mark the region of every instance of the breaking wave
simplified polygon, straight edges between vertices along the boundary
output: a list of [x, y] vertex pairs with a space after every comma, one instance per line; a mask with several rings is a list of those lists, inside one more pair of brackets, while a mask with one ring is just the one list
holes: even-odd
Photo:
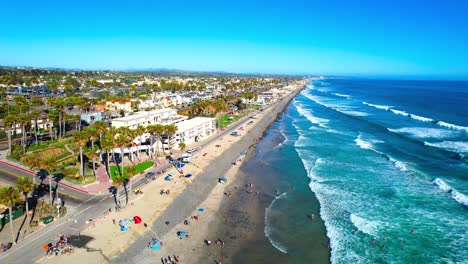
[[468, 127], [467, 127], [456, 125], [442, 121], [439, 121], [435, 123], [440, 126], [445, 127], [452, 129], [460, 130], [463, 131], [468, 132]]
[[466, 207], [468, 207], [468, 197], [465, 195], [459, 192], [455, 189], [453, 188], [440, 178], [437, 178], [433, 180], [432, 184], [433, 184], [439, 187], [440, 190], [450, 193], [452, 198], [458, 202]]
[[392, 107], [393, 106], [380, 105], [372, 104], [365, 102], [361, 102], [365, 105], [366, 105], [379, 109], [389, 111]]
[[424, 142], [425, 145], [429, 146], [443, 149], [454, 152], [461, 153], [468, 153], [468, 142], [462, 141], [444, 141], [440, 142]]
[[405, 128], [391, 129], [386, 129], [388, 130], [395, 133], [399, 133], [408, 134], [415, 137], [424, 139], [427, 138], [433, 138], [437, 139], [450, 138], [456, 136], [453, 131], [448, 130], [444, 129], [433, 128], [419, 127], [403, 127]]
[[265, 235], [269, 240], [272, 245], [273, 246], [281, 252], [285, 254], [287, 253], [287, 249], [282, 245], [278, 242], [272, 239], [271, 236], [272, 233], [270, 220], [268, 216], [270, 213], [272, 207], [278, 199], [285, 198], [286, 196], [286, 192], [276, 197], [271, 203], [265, 210], [265, 226], [264, 231]]
[[378, 230], [380, 226], [381, 225], [377, 222], [366, 219], [362, 217], [360, 217], [354, 214], [350, 214], [350, 220], [356, 228], [362, 232], [373, 236], [377, 236]]
[[293, 103], [300, 115], [304, 116], [305, 117], [312, 123], [321, 127], [326, 128], [326, 124], [330, 121], [328, 119], [320, 118], [313, 115], [312, 115], [311, 111], [305, 109], [301, 104], [296, 101], [293, 102], [295, 103]]
[[348, 99], [352, 97], [352, 96], [344, 94], [336, 93], [332, 93], [333, 95], [341, 97], [348, 98]]

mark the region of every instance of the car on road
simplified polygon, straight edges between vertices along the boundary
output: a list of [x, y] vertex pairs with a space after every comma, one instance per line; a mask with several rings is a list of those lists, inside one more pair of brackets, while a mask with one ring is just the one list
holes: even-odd
[[192, 148], [190, 150], [189, 148], [186, 152], [190, 154], [194, 153], [196, 150]]
[[156, 175], [155, 174], [154, 172], [147, 172], [145, 175], [145, 177], [150, 178]]

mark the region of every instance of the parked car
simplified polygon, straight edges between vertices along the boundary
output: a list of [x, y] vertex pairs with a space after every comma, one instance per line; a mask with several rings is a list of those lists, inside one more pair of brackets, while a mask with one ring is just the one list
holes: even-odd
[[188, 149], [186, 152], [190, 154], [196, 151], [195, 149], [191, 148], [192, 149]]

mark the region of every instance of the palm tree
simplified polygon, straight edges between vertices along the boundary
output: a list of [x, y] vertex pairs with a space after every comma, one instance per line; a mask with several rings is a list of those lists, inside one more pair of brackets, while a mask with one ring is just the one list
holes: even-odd
[[5, 186], [0, 189], [0, 203], [8, 207], [9, 213], [9, 219], [12, 242], [16, 244], [15, 238], [14, 237], [13, 226], [12, 211], [12, 207], [21, 202], [21, 199], [20, 194], [17, 189], [11, 186]]
[[132, 183], [131, 178], [136, 175], [136, 173], [137, 171], [135, 166], [127, 166], [126, 169], [127, 179], [129, 184], [129, 188], [132, 192]]
[[79, 146], [80, 156], [80, 174], [82, 177], [82, 182], [84, 185], [85, 181], [84, 167], [83, 152], [83, 148], [86, 144], [88, 141], [88, 137], [86, 132], [82, 131], [75, 131], [74, 135], [73, 136], [73, 142]]
[[99, 135], [99, 141], [101, 141], [103, 135], [107, 130], [108, 126], [107, 125], [104, 121], [97, 121], [93, 123], [93, 126], [96, 130]]
[[12, 138], [11, 140], [12, 132], [13, 131], [17, 130], [15, 129], [17, 128], [12, 126], [16, 126], [16, 117], [13, 115], [10, 114], [6, 116], [3, 121], [4, 122], [4, 126], [7, 133], [8, 139], [9, 153], [11, 156], [12, 142]]
[[165, 131], [166, 135], [168, 135], [169, 144], [170, 152], [172, 152], [172, 144], [170, 144], [170, 142], [173, 136], [177, 133], [177, 129], [178, 129], [176, 125], [173, 124], [165, 126]]
[[140, 152], [141, 144], [143, 140], [143, 134], [147, 132], [146, 128], [140, 125], [136, 128], [136, 134], [138, 135], [139, 139], [138, 158], [139, 156], [140, 158]]
[[38, 136], [37, 138], [38, 130], [38, 124], [37, 124], [39, 116], [40, 116], [40, 113], [37, 111], [35, 110], [30, 112], [30, 118], [34, 120], [34, 124], [35, 138], [35, 142], [37, 146], [38, 144]]
[[[32, 179], [28, 177], [24, 176], [18, 178], [16, 184], [16, 188], [24, 195], [26, 212], [26, 219], [28, 218], [29, 210], [28, 196], [29, 192], [33, 191], [35, 187], [35, 186]], [[29, 222], [28, 225], [29, 227]]]
[[165, 126], [161, 124], [156, 124], [154, 130], [154, 132], [157, 138], [157, 145], [156, 150], [159, 154], [159, 144], [161, 140], [162, 136], [163, 135], [165, 130]]
[[121, 153], [121, 168], [120, 172], [122, 178], [123, 176], [124, 156], [124, 149], [128, 144], [129, 138], [127, 134], [125, 134], [125, 131], [123, 131], [119, 133], [115, 141], [118, 146], [120, 147]]
[[111, 138], [108, 134], [104, 134], [100, 141], [101, 148], [105, 150], [107, 155], [106, 161], [107, 163], [107, 171], [110, 179], [112, 179], [112, 177], [110, 173], [110, 153], [114, 148], [113, 138]]
[[54, 169], [56, 166], [56, 158], [54, 157], [47, 157], [43, 159], [42, 159], [39, 167], [48, 173], [49, 183], [49, 193], [50, 203], [52, 203], [52, 173]]
[[[32, 170], [34, 171], [40, 168], [41, 164], [41, 158], [36, 155], [32, 153], [26, 155], [21, 158], [21, 161], [25, 164]], [[35, 186], [35, 182], [36, 178], [34, 175], [33, 179], [33, 183]]]
[[65, 101], [62, 97], [59, 97], [55, 98], [51, 98], [48, 103], [49, 103], [49, 105], [56, 107], [58, 111], [59, 117], [59, 137], [63, 136], [62, 135], [62, 116], [63, 110], [65, 106]]
[[96, 169], [94, 160], [95, 161], [99, 156], [97, 147], [94, 148], [87, 148], [84, 150], [85, 154], [88, 158], [88, 159], [92, 160], [92, 166], [94, 175], [95, 175], [95, 171]]
[[[91, 143], [91, 149], [94, 150], [94, 143], [97, 139], [99, 135], [99, 133], [95, 127], [91, 126], [90, 126], [85, 129], [85, 133], [86, 133]], [[92, 159], [93, 165], [93, 172], [95, 169], [95, 167], [94, 162], [95, 164], [95, 159]], [[94, 157], [96, 157], [96, 155], [91, 155]], [[89, 155], [88, 158], [91, 158]]]
[[182, 142], [180, 142], [178, 146], [181, 151], [185, 151], [186, 149], [186, 144]]
[[22, 140], [21, 140], [23, 148], [23, 155], [26, 151], [26, 127], [29, 123], [30, 122], [30, 118], [29, 118], [28, 114], [20, 114], [19, 118], [19, 122], [22, 128]]

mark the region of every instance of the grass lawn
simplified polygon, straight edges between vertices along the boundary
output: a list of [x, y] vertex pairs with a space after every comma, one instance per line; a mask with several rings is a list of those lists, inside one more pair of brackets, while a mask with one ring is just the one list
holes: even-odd
[[[154, 161], [145, 161], [132, 166], [136, 167], [136, 174], [138, 174], [154, 165]], [[112, 165], [111, 167], [110, 165], [110, 170], [112, 178], [113, 179], [120, 176], [120, 171], [118, 167], [114, 165]], [[126, 180], [128, 177], [126, 173], [126, 168], [130, 166], [124, 166], [124, 174], [123, 176]]]
[[[239, 118], [239, 116], [237, 115], [231, 115], [225, 114], [220, 117], [218, 122], [219, 126], [219, 128], [223, 128], [227, 126], [233, 122], [237, 121]], [[229, 121], [229, 117], [232, 117], [231, 121], [230, 119]]]

